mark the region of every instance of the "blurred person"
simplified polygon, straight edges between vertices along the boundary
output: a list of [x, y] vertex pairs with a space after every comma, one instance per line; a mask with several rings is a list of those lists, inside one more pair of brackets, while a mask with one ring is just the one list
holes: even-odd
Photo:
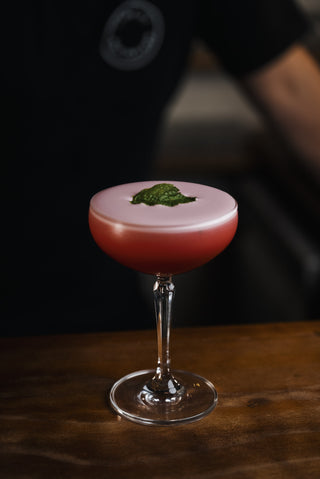
[[[4, 75], [6, 86], [3, 95], [8, 147], [5, 154], [1, 188], [4, 195], [4, 212], [8, 220], [4, 230], [5, 246], [2, 251], [1, 296], [1, 334], [25, 334], [147, 327], [152, 327], [148, 311], [143, 309], [135, 275], [106, 257], [94, 243], [88, 230], [87, 217], [89, 199], [98, 190], [120, 183], [148, 179], [157, 144], [157, 134], [168, 104], [186, 71], [191, 43], [195, 36], [202, 38], [218, 58], [223, 68], [238, 81], [278, 128], [309, 167], [318, 173], [320, 161], [320, 69], [300, 41], [311, 26], [293, 0], [195, 1], [142, 0], [79, 2], [43, 1], [20, 5], [23, 16], [22, 37], [18, 42], [19, 54], [14, 54], [11, 43], [6, 49]], [[12, 25], [7, 37], [12, 39]]]

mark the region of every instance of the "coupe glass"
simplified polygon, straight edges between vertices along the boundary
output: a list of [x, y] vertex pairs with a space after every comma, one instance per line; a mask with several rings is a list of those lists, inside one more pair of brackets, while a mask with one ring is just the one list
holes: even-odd
[[172, 306], [174, 292], [173, 275], [191, 270], [204, 264], [219, 254], [231, 241], [236, 231], [238, 219], [238, 210], [236, 201], [228, 194], [218, 189], [203, 185], [188, 182], [170, 181], [183, 195], [196, 198], [195, 201], [174, 206], [133, 204], [132, 199], [135, 194], [164, 181], [148, 181], [121, 185], [102, 190], [91, 198], [89, 212], [89, 224], [92, 235], [98, 246], [107, 254], [123, 265], [141, 272], [154, 275], [155, 281], [153, 290], [157, 330], [158, 358], [155, 369], [134, 372], [118, 380], [113, 386], [110, 393], [111, 405], [119, 415], [137, 423], [152, 425], [170, 425], [195, 421], [200, 419], [212, 411], [217, 403], [217, 392], [210, 381], [194, 373], [171, 369], [170, 352], [170, 330]]

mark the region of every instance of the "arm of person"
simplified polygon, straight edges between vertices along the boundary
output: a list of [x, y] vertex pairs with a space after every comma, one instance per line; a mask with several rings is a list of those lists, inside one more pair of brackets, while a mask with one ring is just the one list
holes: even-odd
[[299, 45], [294, 45], [277, 59], [255, 72], [243, 77], [241, 81], [249, 95], [271, 121], [291, 148], [304, 163], [306, 167], [320, 179], [320, 69], [316, 61], [305, 48]]

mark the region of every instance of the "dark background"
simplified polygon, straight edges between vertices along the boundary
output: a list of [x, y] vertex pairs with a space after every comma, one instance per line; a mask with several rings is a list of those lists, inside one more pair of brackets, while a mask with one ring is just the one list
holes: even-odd
[[[92, 241], [87, 223], [88, 199], [99, 189], [115, 184], [146, 179], [185, 180], [219, 187], [231, 193], [239, 202], [239, 228], [233, 243], [213, 263], [176, 278], [175, 325], [191, 325], [300, 320], [319, 317], [320, 310], [319, 185], [243, 97], [236, 84], [221, 69], [214, 56], [197, 40], [193, 40], [191, 54], [187, 50], [177, 57], [166, 44], [162, 54], [172, 58], [171, 77], [161, 95], [141, 82], [138, 73], [131, 77], [130, 92], [117, 74], [111, 78], [94, 48], [105, 20], [104, 11], [92, 10], [91, 31], [86, 31], [78, 20], [83, 14], [80, 4], [77, 13], [60, 10], [42, 9], [42, 22], [37, 22], [33, 11], [25, 11], [24, 24], [11, 31], [12, 47], [4, 49], [7, 68], [3, 70], [7, 88], [2, 90], [4, 125], [1, 185], [3, 221], [1, 267], [1, 305], [0, 334], [13, 335], [147, 328], [154, 328], [152, 293], [153, 279], [130, 271], [107, 258]], [[304, 2], [308, 14], [316, 27], [305, 43], [320, 59], [319, 25], [320, 10], [313, 2]], [[72, 34], [75, 30], [80, 40], [75, 50], [63, 49], [64, 57], [56, 54], [58, 44], [74, 45]], [[174, 88], [184, 67], [176, 64], [178, 59], [189, 66], [179, 89]], [[101, 70], [97, 83], [90, 80], [90, 68]], [[172, 101], [163, 115], [161, 105], [173, 93]], [[187, 45], [190, 26], [180, 33]], [[89, 73], [86, 77], [81, 70], [84, 58]], [[29, 41], [19, 42], [21, 30]], [[121, 86], [121, 102], [114, 92]], [[147, 106], [141, 115], [141, 101]], [[64, 36], [69, 30], [70, 38]]]

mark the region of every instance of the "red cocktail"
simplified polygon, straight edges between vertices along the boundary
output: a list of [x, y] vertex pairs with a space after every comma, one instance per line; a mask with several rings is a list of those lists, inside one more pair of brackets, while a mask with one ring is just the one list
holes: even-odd
[[[217, 394], [213, 386], [209, 381], [194, 374], [181, 371], [172, 372], [170, 368], [169, 341], [171, 310], [174, 287], [170, 276], [193, 269], [209, 261], [226, 248], [231, 241], [237, 228], [238, 216], [237, 202], [228, 194], [215, 188], [187, 182], [169, 182], [150, 181], [121, 185], [106, 189], [94, 195], [90, 202], [89, 217], [90, 230], [97, 244], [103, 251], [123, 265], [141, 272], [156, 275], [154, 291], [158, 336], [158, 364], [156, 370], [139, 371], [119, 380], [112, 388], [110, 397], [112, 406], [120, 415], [139, 423], [164, 425], [194, 421], [209, 413], [217, 404]], [[140, 191], [146, 192], [145, 197], [149, 199], [135, 204], [133, 200]], [[173, 187], [182, 194], [182, 202], [177, 204], [170, 202], [173, 197], [176, 202], [176, 193], [171, 191]], [[161, 204], [154, 204], [157, 200], [153, 191], [158, 188], [162, 191], [159, 197], [166, 200]]]
[[175, 186], [188, 195], [196, 197], [196, 201], [188, 204], [181, 204], [171, 207], [160, 205], [150, 206], [143, 204], [134, 205], [129, 202], [136, 192], [153, 185], [157, 182], [141, 182], [122, 185], [101, 191], [93, 197], [90, 204], [89, 219], [90, 230], [96, 242], [102, 250], [122, 264], [144, 273], [154, 274], [171, 275], [184, 272], [195, 268], [209, 261], [226, 248], [234, 236], [237, 226], [237, 204], [231, 196], [219, 190], [206, 186], [183, 182], [174, 182]]

